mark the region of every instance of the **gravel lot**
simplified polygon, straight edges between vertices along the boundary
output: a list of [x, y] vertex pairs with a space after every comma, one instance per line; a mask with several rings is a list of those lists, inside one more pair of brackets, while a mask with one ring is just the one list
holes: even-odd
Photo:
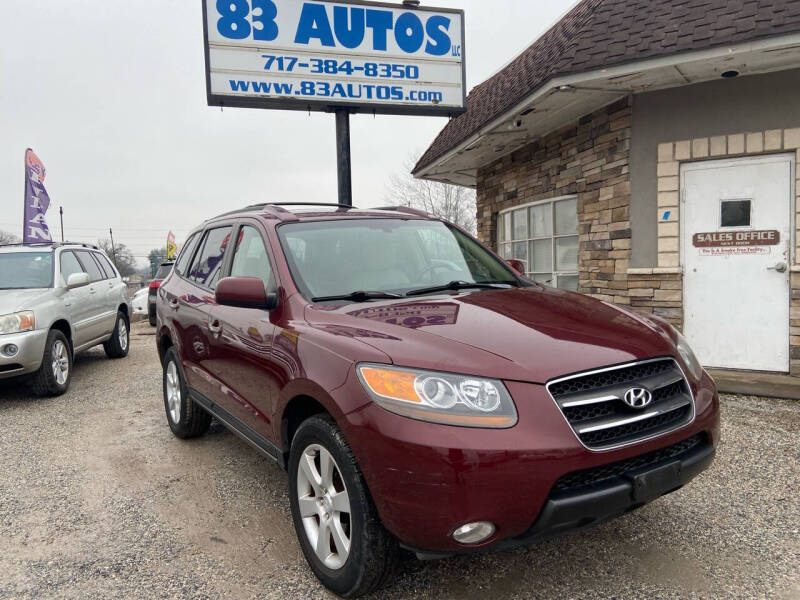
[[[330, 598], [304, 564], [291, 524], [284, 472], [216, 424], [205, 438], [186, 443], [172, 437], [163, 414], [160, 372], [151, 328], [142, 322], [134, 326], [131, 355], [122, 361], [108, 362], [100, 347], [77, 359], [71, 391], [60, 399], [36, 400], [23, 385], [0, 384], [0, 598]], [[723, 400], [724, 438], [714, 467], [686, 488], [622, 519], [528, 549], [423, 564], [406, 558], [396, 581], [376, 598], [509, 599], [800, 598], [800, 402], [729, 396]]]

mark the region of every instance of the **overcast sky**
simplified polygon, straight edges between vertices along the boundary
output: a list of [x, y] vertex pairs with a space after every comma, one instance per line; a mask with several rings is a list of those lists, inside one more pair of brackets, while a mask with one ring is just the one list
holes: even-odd
[[[202, 220], [252, 203], [270, 201], [336, 202], [335, 128], [333, 115], [246, 109], [220, 109], [206, 106], [201, 7], [200, 0], [3, 0], [0, 37], [0, 228], [21, 235], [25, 148], [32, 147], [47, 167], [46, 186], [53, 202], [47, 218], [55, 239], [59, 233], [57, 207], [64, 206], [66, 236], [74, 241], [95, 241], [113, 227], [116, 240], [128, 244], [141, 261], [151, 248], [163, 246], [171, 228], [180, 240]], [[437, 0], [431, 5], [463, 8], [466, 12], [468, 89], [485, 80], [529, 44], [574, 4], [574, 0]], [[406, 159], [423, 151], [447, 122], [442, 118], [359, 116], [352, 117], [354, 203], [361, 207], [378, 206], [385, 201], [387, 179], [401, 170]]]

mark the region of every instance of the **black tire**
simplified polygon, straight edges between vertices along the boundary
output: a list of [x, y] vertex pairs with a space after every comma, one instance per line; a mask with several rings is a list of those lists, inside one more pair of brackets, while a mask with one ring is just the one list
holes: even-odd
[[[344, 437], [332, 418], [326, 415], [318, 415], [308, 419], [300, 425], [292, 441], [289, 461], [290, 505], [296, 533], [307, 562], [323, 585], [343, 598], [356, 598], [380, 589], [394, 574], [399, 554], [398, 542], [383, 526], [360, 469]], [[299, 462], [305, 451], [310, 445], [318, 445], [326, 449], [334, 458], [350, 502], [349, 528], [350, 550], [347, 559], [339, 569], [331, 570], [318, 557], [308, 538], [300, 511], [298, 493], [298, 476]]]
[[[163, 365], [163, 390], [165, 410], [169, 426], [175, 436], [182, 439], [188, 439], [201, 436], [208, 430], [212, 419], [211, 415], [198, 405], [190, 398], [176, 350], [173, 348], [169, 348], [164, 358]], [[170, 407], [170, 399], [168, 390], [169, 384], [168, 377], [171, 373], [177, 376], [178, 389], [180, 394], [178, 401], [179, 408], [177, 422], [173, 417]], [[170, 372], [170, 365], [174, 365], [174, 371]]]
[[[115, 325], [110, 339], [103, 344], [104, 349], [107, 356], [112, 359], [118, 359], [126, 357], [128, 355], [130, 344], [130, 325], [127, 317], [121, 310], [117, 314]], [[124, 336], [119, 335], [124, 327]]]
[[149, 323], [152, 327], [156, 327], [157, 325], [157, 319], [155, 315], [154, 314], [150, 314], [148, 318], [149, 322]]
[[[62, 395], [68, 390], [72, 375], [73, 359], [71, 347], [64, 333], [55, 329], [49, 332], [46, 343], [41, 366], [31, 379], [31, 385], [35, 394], [44, 397], [53, 397]], [[63, 383], [58, 382], [53, 365], [54, 353], [59, 342], [64, 350], [67, 363], [67, 370], [66, 377]]]
[[158, 326], [157, 325], [157, 321], [156, 308], [155, 304], [148, 304], [148, 314], [149, 324], [154, 327]]

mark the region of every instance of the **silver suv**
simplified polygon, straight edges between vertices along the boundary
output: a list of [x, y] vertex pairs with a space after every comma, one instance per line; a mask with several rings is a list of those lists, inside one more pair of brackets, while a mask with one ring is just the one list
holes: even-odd
[[71, 379], [73, 359], [77, 353], [102, 343], [109, 358], [122, 358], [128, 354], [130, 309], [127, 287], [107, 256], [94, 246], [82, 244], [0, 245], [0, 380], [29, 374], [35, 393], [45, 396], [57, 396], [67, 391]]

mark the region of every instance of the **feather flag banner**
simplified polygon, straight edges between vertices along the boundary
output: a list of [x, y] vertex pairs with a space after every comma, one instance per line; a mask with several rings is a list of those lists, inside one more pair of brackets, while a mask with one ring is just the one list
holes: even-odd
[[44, 185], [46, 171], [42, 162], [31, 149], [27, 149], [25, 157], [25, 199], [23, 243], [27, 244], [52, 242], [52, 237], [45, 219], [45, 215], [50, 205], [50, 199]]

